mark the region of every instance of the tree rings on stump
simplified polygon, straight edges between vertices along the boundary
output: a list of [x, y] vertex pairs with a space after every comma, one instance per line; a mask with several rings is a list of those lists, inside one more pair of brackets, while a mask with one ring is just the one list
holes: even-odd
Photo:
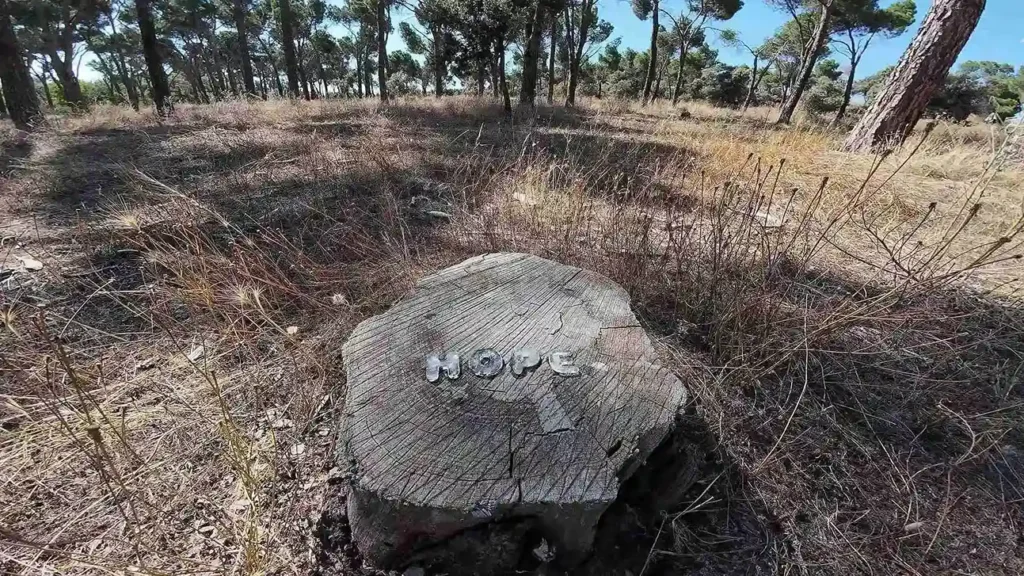
[[[684, 386], [670, 370], [658, 364], [656, 352], [630, 308], [628, 293], [603, 275], [525, 254], [501, 253], [476, 257], [420, 280], [413, 292], [386, 312], [360, 323], [343, 348], [348, 390], [343, 423], [343, 464], [351, 470], [347, 510], [354, 540], [366, 561], [380, 568], [399, 569], [414, 563], [450, 563], [448, 571], [484, 573], [511, 569], [530, 545], [553, 550], [556, 564], [573, 566], [589, 554], [599, 517], [616, 498], [620, 488], [670, 432], [687, 398]], [[458, 354], [459, 370], [445, 370]], [[428, 358], [433, 358], [432, 381], [428, 380]]]

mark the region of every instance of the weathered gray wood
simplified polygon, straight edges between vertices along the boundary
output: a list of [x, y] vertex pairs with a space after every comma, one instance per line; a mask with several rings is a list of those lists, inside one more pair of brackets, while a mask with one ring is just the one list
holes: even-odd
[[[501, 253], [476, 257], [421, 280], [412, 294], [386, 312], [360, 323], [343, 348], [348, 388], [343, 429], [344, 457], [353, 472], [347, 508], [355, 542], [368, 562], [384, 568], [399, 568], [426, 554], [439, 554], [449, 540], [478, 526], [527, 519], [554, 545], [561, 563], [570, 566], [588, 554], [600, 514], [614, 501], [621, 485], [667, 435], [687, 397], [682, 383], [666, 368], [658, 364], [654, 347], [630, 309], [628, 293], [604, 276], [530, 255]], [[496, 378], [476, 378], [465, 366], [474, 349], [492, 348], [500, 352], [508, 365], [514, 349], [533, 348], [545, 358], [541, 366], [517, 378], [507, 366]], [[424, 375], [427, 354], [459, 352], [463, 370], [459, 380], [429, 383]], [[572, 352], [582, 373], [575, 377], [560, 376], [550, 369], [546, 356], [553, 351]], [[478, 558], [494, 571], [509, 555], [481, 550]]]

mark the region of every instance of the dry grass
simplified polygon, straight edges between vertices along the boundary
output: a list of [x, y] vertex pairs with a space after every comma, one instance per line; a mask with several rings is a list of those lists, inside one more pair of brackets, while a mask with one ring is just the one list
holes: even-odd
[[[180, 106], [171, 122], [113, 107], [58, 121], [24, 147], [4, 136], [0, 175], [6, 214], [3, 267], [15, 270], [2, 284], [3, 331], [0, 400], [0, 573], [293, 573], [358, 571], [354, 554], [328, 549], [341, 519], [321, 512], [340, 478], [333, 466], [335, 418], [345, 399], [339, 347], [356, 322], [389, 306], [422, 275], [483, 251], [521, 250], [602, 271], [626, 287], [669, 362], [685, 362], [701, 376], [688, 383], [696, 398], [688, 434], [711, 452], [698, 483], [659, 520], [627, 524], [585, 571], [654, 574], [681, 570], [798, 572], [1021, 573], [1024, 562], [1019, 546], [1024, 485], [1021, 367], [1024, 363], [1024, 317], [1017, 302], [1024, 171], [1012, 132], [939, 126], [918, 146], [882, 159], [836, 153], [839, 136], [804, 119], [786, 130], [773, 127], [770, 110], [729, 111], [688, 103], [688, 119], [663, 103], [648, 108], [608, 101], [587, 102], [579, 112], [550, 107], [506, 121], [497, 102], [463, 98], [409, 100], [384, 108], [371, 101]], [[452, 215], [451, 221], [424, 218], [417, 209], [425, 202]], [[640, 510], [654, 497], [635, 494], [625, 509]], [[40, 272], [23, 271], [18, 256], [43, 262]]]

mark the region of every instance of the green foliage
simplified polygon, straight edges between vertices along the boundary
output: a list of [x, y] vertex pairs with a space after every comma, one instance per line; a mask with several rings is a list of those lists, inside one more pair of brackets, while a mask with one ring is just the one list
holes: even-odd
[[1013, 65], [988, 61], [967, 61], [962, 64], [955, 73], [949, 75], [941, 90], [934, 96], [929, 104], [929, 110], [933, 113], [942, 113], [962, 121], [972, 113], [983, 117], [993, 113], [1002, 121], [1019, 113], [1024, 95], [1024, 68], [1015, 72]]
[[806, 93], [803, 103], [805, 110], [813, 116], [821, 116], [837, 111], [842, 104], [844, 95], [844, 85], [840, 80], [842, 73], [839, 67], [839, 63], [831, 59], [826, 59], [818, 63], [812, 77], [810, 86]]
[[694, 98], [705, 100], [716, 105], [734, 107], [739, 105], [744, 101], [749, 80], [750, 70], [747, 66], [735, 67], [719, 62], [703, 69], [693, 83], [691, 93]]

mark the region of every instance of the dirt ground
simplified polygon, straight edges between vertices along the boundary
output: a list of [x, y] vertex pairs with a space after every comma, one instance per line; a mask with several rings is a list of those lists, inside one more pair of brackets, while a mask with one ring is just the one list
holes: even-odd
[[335, 463], [336, 423], [346, 395], [340, 347], [357, 322], [386, 309], [425, 274], [482, 252], [521, 251], [599, 270], [624, 286], [666, 361], [686, 373], [693, 401], [682, 431], [703, 456], [697, 480], [680, 500], [666, 504], [656, 494], [671, 491], [672, 477], [630, 486], [606, 519], [597, 551], [579, 573], [1024, 574], [1024, 386], [1024, 315], [1019, 302], [1024, 193], [1021, 146], [1012, 127], [923, 125], [904, 150], [883, 158], [837, 153], [840, 136], [809, 121], [776, 129], [767, 109], [740, 113], [690, 104], [689, 111], [594, 101], [573, 110], [543, 107], [508, 120], [494, 101], [452, 97], [398, 102], [235, 103], [180, 107], [169, 121], [112, 107], [52, 122], [24, 144], [7, 126], [0, 131], [0, 315], [0, 574], [363, 573], [338, 504], [345, 474]]

